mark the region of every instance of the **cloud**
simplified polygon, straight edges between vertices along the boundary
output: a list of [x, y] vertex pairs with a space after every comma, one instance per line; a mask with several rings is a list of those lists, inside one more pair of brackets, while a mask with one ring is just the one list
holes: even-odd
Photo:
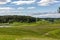
[[12, 9], [14, 8], [8, 7], [0, 7], [0, 10], [8, 9]]
[[5, 4], [9, 2], [11, 2], [11, 0], [0, 0], [0, 4]]
[[21, 10], [26, 9], [22, 7], [21, 7], [17, 8]]
[[38, 2], [37, 2], [39, 6], [47, 6], [51, 4], [58, 3], [60, 1], [54, 0], [42, 0]]
[[0, 7], [0, 14], [4, 15], [5, 14], [7, 13], [8, 16], [10, 10], [13, 10], [13, 8], [9, 7]]
[[35, 9], [35, 7], [29, 7], [26, 9]]
[[48, 14], [36, 15], [31, 16], [33, 17], [44, 18], [60, 18], [60, 14], [58, 13], [54, 13], [56, 14]]
[[15, 1], [11, 3], [14, 4], [19, 5], [24, 4], [31, 4], [35, 2], [37, 0], [30, 0], [26, 1], [20, 0], [19, 1]]

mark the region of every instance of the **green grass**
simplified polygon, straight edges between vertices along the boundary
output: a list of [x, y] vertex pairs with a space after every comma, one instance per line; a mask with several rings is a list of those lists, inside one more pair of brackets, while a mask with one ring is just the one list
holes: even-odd
[[60, 40], [58, 39], [51, 38], [45, 37], [46, 38], [42, 37], [38, 38], [39, 37], [22, 37], [14, 35], [0, 35], [0, 40]]
[[20, 40], [34, 40], [35, 37], [36, 39], [37, 40], [60, 40], [60, 24], [59, 23], [55, 24], [57, 23], [39, 23], [41, 22], [33, 23], [21, 23], [15, 22], [12, 24], [7, 25], [12, 27], [1, 27], [0, 30], [0, 40], [17, 40], [15, 39]]

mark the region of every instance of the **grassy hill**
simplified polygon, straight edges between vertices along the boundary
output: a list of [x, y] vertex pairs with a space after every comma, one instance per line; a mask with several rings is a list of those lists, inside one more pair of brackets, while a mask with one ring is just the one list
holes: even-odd
[[[59, 23], [55, 24], [57, 23], [51, 23], [43, 22], [45, 23], [40, 22], [32, 23], [26, 23], [14, 22], [14, 23], [7, 25], [11, 27], [0, 27], [0, 40], [60, 40], [60, 24]], [[4, 26], [5, 26], [5, 25], [4, 24]]]

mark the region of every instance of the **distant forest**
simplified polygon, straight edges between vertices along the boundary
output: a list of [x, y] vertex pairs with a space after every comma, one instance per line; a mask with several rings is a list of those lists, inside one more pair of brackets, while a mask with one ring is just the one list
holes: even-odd
[[44, 20], [47, 21], [52, 22], [56, 21], [60, 21], [60, 18], [37, 18], [29, 16], [22, 16], [12, 15], [14, 16], [9, 15], [7, 16], [0, 16], [0, 23], [8, 23], [19, 22], [24, 23], [22, 22], [30, 23], [40, 21]]

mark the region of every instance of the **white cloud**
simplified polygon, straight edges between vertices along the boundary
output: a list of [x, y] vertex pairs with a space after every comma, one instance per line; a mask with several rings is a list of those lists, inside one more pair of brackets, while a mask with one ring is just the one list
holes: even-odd
[[12, 9], [14, 8], [8, 7], [0, 7], [0, 10], [7, 9]]
[[31, 4], [35, 2], [37, 0], [31, 0], [25, 1], [21, 0], [19, 1], [15, 1], [11, 3], [14, 4], [19, 5], [24, 4]]
[[51, 4], [58, 3], [60, 1], [54, 0], [42, 0], [38, 2], [38, 5], [43, 6], [47, 6]]
[[9, 7], [0, 7], [0, 14], [4, 15], [5, 14], [7, 13], [8, 16], [10, 10], [13, 10], [13, 8]]
[[35, 9], [35, 7], [29, 7], [26, 9]]
[[5, 4], [9, 2], [11, 2], [11, 0], [0, 0], [0, 4]]
[[17, 8], [21, 10], [26, 9], [22, 7], [21, 7]]
[[33, 17], [44, 18], [60, 18], [60, 14], [58, 13], [54, 13], [56, 14], [48, 14], [36, 15], [31, 16]]

